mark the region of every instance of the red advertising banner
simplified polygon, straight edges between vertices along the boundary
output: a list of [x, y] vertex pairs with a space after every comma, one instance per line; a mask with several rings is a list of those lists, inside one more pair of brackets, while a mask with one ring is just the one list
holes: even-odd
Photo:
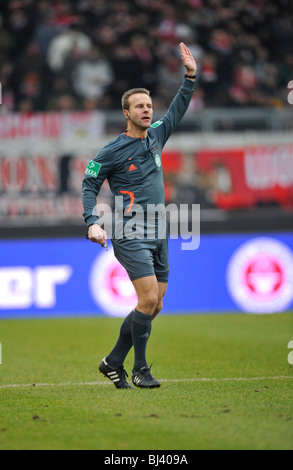
[[[57, 155], [53, 153], [18, 153], [4, 154], [0, 154], [0, 222], [4, 223], [14, 222], [21, 220], [27, 223], [31, 223], [44, 221], [53, 222], [72, 220], [81, 221], [83, 210], [81, 202], [81, 185], [90, 155], [86, 154], [71, 154]], [[110, 195], [108, 184], [105, 183], [101, 191], [101, 202], [107, 202]]]
[[200, 150], [197, 155], [197, 168], [207, 178], [214, 202], [217, 207], [228, 210], [240, 208], [250, 208], [262, 205], [279, 205], [285, 208], [293, 208], [293, 145], [282, 145], [278, 146], [261, 146], [231, 149], [211, 150]]
[[[165, 177], [166, 203], [199, 203], [204, 208], [215, 207], [224, 210], [247, 209], [265, 205], [269, 206], [278, 205], [289, 210], [293, 211], [293, 145], [283, 145], [279, 146], [262, 146], [221, 150], [203, 149], [194, 154], [186, 154], [177, 150], [169, 150], [162, 153], [162, 161]], [[10, 224], [20, 220], [30, 223], [45, 221], [56, 221], [62, 222], [70, 220], [81, 221], [83, 209], [81, 203], [81, 186], [87, 164], [93, 158], [93, 154], [86, 152], [62, 152], [13, 151], [9, 152], [0, 150], [0, 223]], [[112, 199], [107, 182], [104, 183], [99, 198], [100, 202], [110, 203]]]
[[84, 111], [82, 112], [70, 112], [32, 113], [24, 114], [22, 113], [0, 114], [0, 140], [27, 139], [56, 139], [78, 137], [98, 137], [104, 130], [104, 122], [103, 113], [95, 111]]

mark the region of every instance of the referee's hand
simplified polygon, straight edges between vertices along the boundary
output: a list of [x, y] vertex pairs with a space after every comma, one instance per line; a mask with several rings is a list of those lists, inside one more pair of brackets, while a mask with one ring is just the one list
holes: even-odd
[[94, 224], [90, 226], [88, 232], [88, 237], [92, 242], [97, 243], [103, 246], [103, 245], [107, 245], [107, 234], [98, 224]]

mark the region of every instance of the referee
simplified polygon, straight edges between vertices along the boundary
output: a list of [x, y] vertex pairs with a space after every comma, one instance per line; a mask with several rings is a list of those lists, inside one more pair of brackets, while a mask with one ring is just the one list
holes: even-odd
[[[165, 205], [165, 198], [161, 154], [164, 145], [183, 117], [189, 105], [194, 90], [197, 66], [192, 54], [185, 44], [181, 42], [180, 51], [183, 64], [186, 69], [184, 80], [166, 115], [160, 120], [152, 124], [153, 112], [152, 101], [149, 91], [143, 88], [136, 88], [125, 92], [122, 98], [123, 113], [127, 121], [127, 130], [105, 146], [89, 164], [86, 171], [82, 187], [83, 216], [88, 227], [88, 236], [90, 240], [103, 246], [107, 244], [107, 235], [100, 225], [98, 218], [94, 213], [97, 197], [103, 183], [107, 178], [113, 195], [123, 197], [123, 225], [132, 217], [131, 209], [138, 205], [146, 212], [149, 205]], [[126, 270], [135, 288], [138, 300], [137, 306], [123, 321], [117, 342], [112, 350], [102, 361], [99, 367], [100, 372], [112, 381], [117, 389], [133, 388], [127, 380], [127, 374], [123, 365], [128, 352], [134, 346], [134, 363], [132, 373], [132, 381], [135, 386], [142, 388], [160, 388], [160, 382], [153, 377], [146, 359], [147, 344], [151, 333], [152, 321], [162, 309], [164, 296], [167, 288], [169, 268], [168, 257], [168, 236], [161, 237], [156, 227], [153, 238], [139, 237], [135, 238], [123, 236], [112, 239], [115, 256]]]

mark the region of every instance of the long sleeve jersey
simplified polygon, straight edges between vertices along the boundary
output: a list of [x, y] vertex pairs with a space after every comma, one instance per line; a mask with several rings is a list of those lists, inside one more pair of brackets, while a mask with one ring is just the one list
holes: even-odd
[[176, 128], [187, 110], [194, 90], [194, 82], [186, 78], [164, 117], [149, 128], [146, 138], [133, 138], [124, 133], [120, 134], [117, 138], [106, 145], [88, 165], [82, 186], [82, 201], [84, 209], [84, 219], [88, 226], [98, 221], [98, 216], [93, 211], [97, 203], [96, 199], [103, 183], [107, 178], [113, 196], [123, 196], [123, 207], [124, 215], [131, 214], [131, 208], [134, 204], [140, 206], [146, 211], [148, 205], [165, 204], [165, 196], [161, 156], [163, 148], [172, 133]]

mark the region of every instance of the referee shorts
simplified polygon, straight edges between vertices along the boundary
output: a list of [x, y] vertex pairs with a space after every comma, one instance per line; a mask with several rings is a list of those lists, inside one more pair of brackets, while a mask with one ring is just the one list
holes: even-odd
[[126, 238], [120, 239], [112, 239], [112, 243], [115, 255], [117, 259], [126, 270], [131, 281], [145, 277], [155, 275], [158, 282], [168, 282], [169, 271], [168, 238], [165, 239], [135, 239], [131, 240]]

